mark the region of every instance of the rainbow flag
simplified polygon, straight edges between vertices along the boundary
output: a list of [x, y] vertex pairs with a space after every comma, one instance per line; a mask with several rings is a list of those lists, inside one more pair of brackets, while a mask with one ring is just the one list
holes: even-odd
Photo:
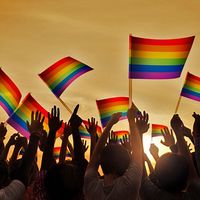
[[122, 117], [119, 119], [122, 120], [127, 118], [127, 111], [129, 107], [129, 98], [127, 97], [113, 97], [115, 98], [110, 98], [98, 100], [96, 100], [97, 105], [100, 115], [102, 126], [104, 128], [106, 126], [112, 115], [113, 114], [118, 112], [122, 112]]
[[5, 74], [1, 68], [0, 69], [0, 104], [5, 111], [10, 116], [18, 106], [21, 98], [21, 94], [19, 90], [12, 80]]
[[80, 76], [91, 70], [93, 70], [94, 69], [78, 61], [71, 57], [65, 57], [54, 64], [39, 74], [40, 78], [44, 81], [55, 95], [56, 97], [60, 97], [60, 96], [67, 87], [76, 79]]
[[130, 36], [129, 39], [129, 79], [171, 79], [180, 77], [183, 68], [191, 48], [194, 40], [194, 36], [184, 38], [174, 39], [148, 39]]
[[[53, 157], [56, 159], [58, 159], [60, 154], [61, 147], [54, 147], [53, 152]], [[66, 153], [66, 157], [71, 157], [71, 155], [68, 149], [67, 149]]]
[[165, 130], [163, 129], [168, 127], [163, 125], [157, 124], [152, 124], [152, 137], [161, 136], [162, 136], [162, 134], [161, 130]]
[[181, 92], [181, 96], [182, 96], [198, 101], [200, 101], [200, 77], [194, 75], [188, 72], [187, 75], [186, 80]]
[[127, 135], [128, 137], [129, 133], [129, 132], [125, 130], [120, 130], [122, 131], [116, 131], [112, 132], [117, 136], [118, 141], [120, 141], [120, 139], [123, 139], [123, 136]]
[[[7, 123], [11, 125], [14, 128], [20, 133], [26, 137], [29, 138], [30, 134], [27, 127], [26, 121], [31, 121], [31, 112], [33, 111], [37, 111], [37, 110], [41, 112], [43, 116], [45, 116], [44, 124], [44, 128], [47, 132], [49, 130], [48, 125], [48, 112], [32, 97], [30, 93], [24, 98], [24, 99], [20, 105], [10, 117], [7, 121]], [[64, 129], [64, 122], [63, 125], [59, 131], [57, 132], [57, 136], [59, 136], [63, 133]]]

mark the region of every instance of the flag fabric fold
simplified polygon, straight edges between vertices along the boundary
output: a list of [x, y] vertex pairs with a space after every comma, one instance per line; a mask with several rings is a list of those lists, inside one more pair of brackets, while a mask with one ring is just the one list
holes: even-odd
[[[26, 137], [29, 138], [30, 134], [28, 130], [26, 122], [29, 121], [30, 123], [31, 119], [31, 112], [34, 111], [34, 112], [38, 110], [39, 111], [40, 111], [45, 118], [44, 123], [44, 130], [48, 131], [49, 130], [48, 125], [48, 111], [47, 111], [34, 99], [30, 93], [24, 98], [24, 99], [20, 105], [10, 117], [8, 118], [7, 123], [17, 130], [20, 133]], [[64, 122], [60, 130], [57, 132], [57, 136], [59, 136], [63, 133], [64, 129]]]
[[13, 115], [12, 114], [18, 106], [22, 96], [19, 90], [12, 80], [8, 77], [4, 71], [0, 68], [0, 104], [4, 110], [5, 110], [8, 115], [9, 116]]
[[182, 38], [174, 39], [148, 39], [144, 38], [134, 37], [130, 35], [129, 38], [129, 79], [171, 79], [180, 77], [185, 63], [186, 61], [194, 40], [194, 36]]
[[99, 112], [102, 125], [102, 126], [104, 129], [110, 119], [112, 115], [113, 114], [119, 112], [123, 113], [122, 114], [122, 118], [121, 116], [120, 120], [127, 119], [127, 113], [129, 106], [129, 98], [127, 97], [115, 97], [111, 98], [104, 99], [98, 100], [96, 100], [96, 102]]
[[185, 83], [183, 87], [181, 92], [181, 96], [192, 99], [193, 100], [200, 101], [200, 77], [194, 75], [188, 72], [186, 78]]
[[80, 76], [84, 74], [89, 71], [93, 70], [94, 69], [90, 67], [71, 57], [65, 57], [54, 64], [39, 74], [39, 76], [47, 85], [54, 94], [56, 97], [60, 97], [60, 96], [67, 87], [75, 80]]

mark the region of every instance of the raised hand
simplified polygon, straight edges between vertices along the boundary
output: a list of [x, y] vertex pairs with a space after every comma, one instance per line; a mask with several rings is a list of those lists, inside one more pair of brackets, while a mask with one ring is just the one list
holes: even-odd
[[146, 133], [148, 131], [150, 124], [148, 123], [149, 119], [149, 117], [148, 112], [147, 114], [144, 110], [142, 115], [141, 111], [139, 114], [139, 115], [136, 116], [136, 124], [140, 133], [141, 134]]
[[5, 136], [7, 132], [7, 128], [6, 128], [4, 123], [1, 122], [0, 125], [0, 140], [2, 140], [2, 142], [5, 138]]
[[87, 141], [85, 140], [81, 140], [83, 145], [83, 149], [84, 153], [88, 150], [89, 146], [88, 144], [87, 146]]
[[125, 135], [121, 138], [123, 139], [120, 139], [120, 141], [121, 145], [125, 147], [130, 154], [132, 150], [132, 148], [131, 147], [129, 135]]
[[14, 133], [10, 138], [8, 142], [8, 143], [10, 146], [15, 144], [18, 138], [19, 136], [20, 138], [19, 133]]
[[60, 109], [58, 108], [55, 107], [57, 106], [54, 106], [51, 111], [51, 115], [49, 112], [48, 115], [48, 123], [50, 131], [50, 132], [54, 132], [54, 133], [56, 132], [61, 128], [62, 124], [62, 122], [64, 121], [60, 120]]
[[162, 144], [168, 147], [175, 145], [175, 139], [174, 138], [172, 129], [171, 128], [170, 132], [168, 128], [164, 128], [164, 130], [161, 130], [161, 132], [164, 138], [164, 142], [162, 139], [160, 142]]
[[75, 108], [69, 121], [70, 126], [74, 129], [74, 128], [77, 129], [81, 126], [82, 120], [77, 114], [79, 107], [79, 103]]
[[128, 109], [127, 113], [127, 117], [129, 121], [129, 122], [133, 122], [134, 121], [135, 123], [135, 118], [137, 117], [138, 111], [137, 107], [132, 103], [131, 107]]
[[91, 136], [91, 137], [95, 137], [96, 141], [98, 138], [97, 133], [97, 129], [98, 123], [93, 116], [90, 121], [90, 119], [88, 119], [88, 126], [85, 125], [85, 127], [88, 132]]
[[171, 121], [171, 125], [172, 129], [176, 132], [177, 130], [179, 132], [184, 125], [181, 119], [178, 114], [176, 114], [172, 117]]
[[116, 135], [115, 135], [113, 131], [111, 131], [109, 135], [108, 142], [108, 144], [115, 143], [117, 143], [118, 140]]
[[71, 128], [69, 124], [65, 123], [63, 135], [60, 136], [60, 139], [63, 140], [68, 138], [71, 134], [72, 133]]
[[40, 142], [39, 143], [39, 147], [42, 152], [44, 152], [45, 147], [47, 139], [47, 133], [44, 129], [41, 133]]
[[30, 134], [34, 134], [39, 136], [40, 138], [41, 134], [41, 133], [43, 129], [43, 124], [45, 117], [44, 119], [44, 115], [42, 118], [41, 112], [37, 111], [34, 113], [32, 110], [31, 117], [31, 122], [30, 124], [27, 120], [27, 126], [30, 133]]
[[156, 162], [159, 158], [159, 153], [158, 155], [159, 151], [158, 147], [154, 144], [153, 143], [150, 145], [150, 149], [149, 150], [151, 154], [155, 160]]
[[19, 150], [23, 147], [25, 150], [27, 147], [27, 138], [25, 137], [18, 137], [16, 140], [15, 146], [17, 146], [15, 147], [19, 149]]
[[196, 138], [200, 138], [200, 115], [195, 113], [194, 111], [194, 114], [191, 116], [193, 116], [195, 120], [193, 126], [193, 137]]

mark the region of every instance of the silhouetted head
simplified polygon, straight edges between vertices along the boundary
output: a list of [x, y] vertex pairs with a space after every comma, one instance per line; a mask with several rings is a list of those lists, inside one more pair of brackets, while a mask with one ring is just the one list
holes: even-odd
[[76, 166], [72, 164], [59, 164], [51, 167], [48, 171], [45, 177], [45, 186], [47, 191], [48, 197], [48, 199], [53, 200], [67, 199], [72, 200], [76, 199], [81, 193], [82, 191], [83, 182], [82, 178], [83, 179], [80, 175], [80, 171], [77, 166]]
[[155, 175], [157, 179], [159, 187], [167, 191], [172, 193], [179, 192], [185, 189], [187, 184], [188, 177], [189, 171], [189, 166], [187, 161], [186, 158], [180, 155], [171, 153], [167, 153], [162, 156], [159, 159], [156, 164], [155, 169]]
[[6, 161], [2, 160], [0, 162], [0, 188], [1, 188], [7, 185], [9, 176], [8, 169], [8, 165]]
[[100, 156], [100, 164], [102, 168], [104, 174], [106, 175], [110, 174], [114, 174], [118, 176], [122, 176], [128, 167], [130, 162], [130, 157], [128, 151], [121, 145], [113, 143], [109, 144], [103, 149], [103, 150]]

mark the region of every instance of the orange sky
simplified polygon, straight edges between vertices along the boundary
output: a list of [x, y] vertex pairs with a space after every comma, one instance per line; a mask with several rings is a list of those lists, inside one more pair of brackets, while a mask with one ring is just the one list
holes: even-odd
[[[89, 0], [82, 1], [56, 0], [58, 1], [46, 0], [39, 1], [37, 0], [21, 1], [0, 0], [1, 4], [0, 9], [0, 65], [3, 69], [12, 79], [20, 89], [24, 97], [28, 92], [32, 93], [33, 97], [48, 110], [55, 104], [61, 108], [62, 112], [62, 118], [66, 120], [70, 117], [65, 109], [37, 75], [39, 73], [58, 60], [66, 56], [71, 56], [87, 64], [95, 69], [75, 81], [60, 97], [72, 108], [78, 103], [81, 105], [79, 114], [84, 118], [94, 116], [99, 119], [98, 113], [95, 102], [95, 99], [105, 98], [115, 96], [128, 96], [128, 35], [131, 33], [136, 36], [155, 38], [174, 38], [195, 35], [196, 37], [192, 49], [185, 66], [181, 78], [173, 80], [151, 81], [153, 80], [133, 80], [133, 98], [138, 107], [142, 110], [146, 110], [150, 115], [150, 122], [168, 125], [170, 119], [174, 111], [184, 79], [185, 75], [188, 70], [200, 77], [199, 59], [200, 45], [200, 2], [197, 0], [175, 0], [171, 1], [157, 0], [125, 0], [109, 1], [103, 0], [99, 1]], [[191, 126], [193, 121], [191, 115], [194, 110], [200, 113], [199, 103], [188, 99], [183, 98], [180, 106], [179, 113], [187, 125]], [[5, 121], [7, 117], [3, 109], [0, 109], [1, 115], [0, 120]], [[145, 137], [146, 150], [150, 142], [150, 137]], [[126, 123], [120, 123], [117, 128], [126, 128]]]

